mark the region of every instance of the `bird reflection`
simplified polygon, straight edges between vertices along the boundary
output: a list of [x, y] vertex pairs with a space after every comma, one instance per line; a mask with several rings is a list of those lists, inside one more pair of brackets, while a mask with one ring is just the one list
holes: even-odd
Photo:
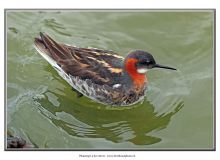
[[[183, 101], [176, 105], [174, 111], [167, 114], [158, 115], [154, 110], [154, 106], [147, 101], [137, 104], [138, 106], [128, 108], [124, 107], [124, 109], [110, 108], [106, 109], [105, 105], [97, 107], [96, 105], [101, 105], [95, 102], [91, 103], [86, 97], [72, 99], [72, 93], [64, 92], [68, 94], [66, 96], [62, 96], [58, 94], [54, 93], [50, 91], [53, 95], [57, 97], [60, 105], [55, 107], [49, 100], [49, 96], [45, 99], [35, 99], [44, 109], [39, 109], [41, 114], [50, 119], [52, 123], [72, 136], [84, 138], [104, 138], [115, 143], [120, 143], [126, 141], [130, 142], [136, 145], [149, 145], [157, 143], [163, 140], [159, 137], [154, 137], [146, 134], [152, 131], [160, 130], [166, 128], [170, 121], [171, 117], [183, 107]], [[54, 116], [50, 116], [46, 113], [50, 112]], [[69, 116], [68, 120], [64, 119]], [[47, 112], [43, 111], [47, 109]], [[92, 104], [93, 106], [89, 106]]]

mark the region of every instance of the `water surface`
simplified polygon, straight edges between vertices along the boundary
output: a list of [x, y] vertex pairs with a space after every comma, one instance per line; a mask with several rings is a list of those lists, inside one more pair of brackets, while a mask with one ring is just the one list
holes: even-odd
[[[120, 148], [149, 149], [213, 149], [213, 141], [213, 11], [181, 11], [177, 12], [151, 11], [64, 11], [7, 11], [7, 18], [7, 109], [7, 130], [23, 137], [26, 141], [34, 143], [40, 148], [77, 148], [116, 149]], [[93, 101], [86, 97], [77, 98], [75, 93], [71, 91], [71, 86], [59, 76], [53, 68], [34, 48], [34, 38], [39, 36], [40, 31], [47, 34], [57, 41], [65, 44], [111, 50], [125, 56], [130, 50], [141, 49], [151, 52], [158, 63], [179, 69], [175, 71], [162, 69], [152, 69], [146, 73], [148, 81], [148, 90], [144, 100], [134, 105], [126, 107], [115, 107], [103, 105]]]

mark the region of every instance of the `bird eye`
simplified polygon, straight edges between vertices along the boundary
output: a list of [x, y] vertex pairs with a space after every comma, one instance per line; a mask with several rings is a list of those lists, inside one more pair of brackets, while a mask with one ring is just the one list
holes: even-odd
[[149, 61], [145, 61], [143, 62], [142, 63], [142, 64], [147, 65], [151, 64], [150, 63]]

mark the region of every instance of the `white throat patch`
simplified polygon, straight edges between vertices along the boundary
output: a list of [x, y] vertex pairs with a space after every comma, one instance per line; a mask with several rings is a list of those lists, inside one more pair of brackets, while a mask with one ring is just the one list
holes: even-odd
[[138, 73], [144, 73], [150, 69], [142, 68], [141, 69], [137, 69]]

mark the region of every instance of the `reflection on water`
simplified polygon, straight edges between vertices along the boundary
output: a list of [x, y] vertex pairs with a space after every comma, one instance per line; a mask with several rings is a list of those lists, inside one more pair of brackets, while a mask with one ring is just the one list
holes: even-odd
[[[74, 104], [72, 100], [66, 98], [66, 96], [60, 96], [54, 93], [50, 92], [54, 97], [60, 97], [55, 101], [59, 101], [59, 105], [55, 107], [54, 104], [55, 102], [48, 96], [38, 99], [37, 97], [34, 101], [38, 106], [39, 112], [50, 120], [58, 129], [61, 129], [68, 133], [69, 135], [84, 138], [104, 138], [115, 143], [127, 141], [131, 142], [136, 145], [148, 145], [156, 143], [161, 141], [161, 137], [155, 137], [147, 135], [149, 132], [156, 131], [166, 128], [169, 123], [172, 116], [180, 110], [183, 106], [183, 101], [175, 105], [175, 109], [171, 112], [166, 114], [156, 115], [157, 113], [154, 112], [154, 106], [147, 101], [143, 104], [138, 106], [130, 107], [123, 107], [123, 110], [117, 110], [116, 107], [111, 107], [109, 106], [106, 110], [106, 106], [102, 105], [98, 108], [91, 107], [87, 107], [82, 103], [78, 102], [74, 102]], [[45, 96], [50, 94], [45, 93]]]

